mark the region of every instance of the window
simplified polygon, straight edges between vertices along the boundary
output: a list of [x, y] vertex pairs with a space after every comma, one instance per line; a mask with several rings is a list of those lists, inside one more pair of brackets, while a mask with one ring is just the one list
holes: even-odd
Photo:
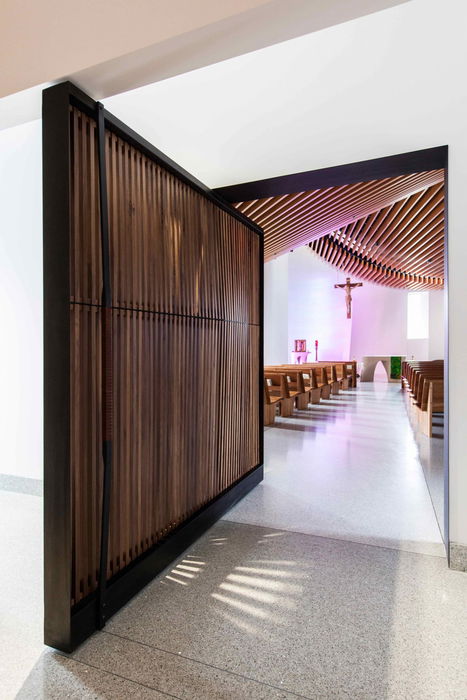
[[407, 339], [427, 339], [429, 335], [429, 291], [422, 292], [409, 292], [407, 298]]

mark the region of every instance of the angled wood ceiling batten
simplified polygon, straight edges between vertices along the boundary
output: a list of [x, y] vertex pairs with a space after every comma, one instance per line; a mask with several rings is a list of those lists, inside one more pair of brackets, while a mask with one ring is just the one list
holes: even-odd
[[339, 269], [362, 278], [391, 286], [418, 289], [443, 287], [444, 280], [444, 168], [395, 177], [282, 195], [236, 203], [236, 208], [261, 226], [265, 233], [265, 262], [307, 243], [318, 254]]
[[294, 248], [308, 243], [312, 240], [369, 215], [401, 199], [444, 180], [444, 170], [437, 170], [398, 177], [296, 193], [235, 204], [236, 208], [263, 227], [265, 234], [265, 260], [269, 260]]
[[363, 279], [388, 286], [415, 289], [441, 288], [444, 283], [444, 183], [430, 187], [356, 221], [310, 243], [310, 248], [338, 269]]

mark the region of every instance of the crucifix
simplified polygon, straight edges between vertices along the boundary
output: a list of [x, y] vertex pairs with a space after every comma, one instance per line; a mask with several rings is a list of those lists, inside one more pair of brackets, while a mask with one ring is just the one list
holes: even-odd
[[346, 284], [335, 284], [333, 288], [338, 288], [345, 289], [346, 293], [347, 318], [347, 319], [351, 319], [351, 304], [352, 300], [351, 291], [353, 288], [363, 286], [363, 283], [351, 283], [350, 278], [346, 278]]

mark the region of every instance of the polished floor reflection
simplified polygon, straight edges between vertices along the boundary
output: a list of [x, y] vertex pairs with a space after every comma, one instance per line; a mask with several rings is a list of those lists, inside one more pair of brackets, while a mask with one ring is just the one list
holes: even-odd
[[284, 420], [266, 431], [266, 472], [264, 481], [161, 575], [76, 652], [68, 656], [32, 645], [21, 676], [16, 672], [17, 693], [4, 697], [61, 699], [121, 698], [240, 699], [334, 698], [422, 700], [467, 697], [467, 575], [447, 569], [442, 542], [427, 483], [430, 471], [433, 494], [440, 479], [439, 450], [415, 439], [397, 386], [377, 383], [339, 394], [330, 401]]
[[410, 551], [444, 556], [444, 547], [422, 465], [423, 460], [428, 474], [432, 474], [431, 490], [439, 504], [443, 502], [442, 459], [442, 440], [425, 438], [412, 430], [399, 383], [376, 382], [360, 384], [358, 390], [342, 392], [330, 400], [296, 413], [293, 418], [277, 418], [275, 425], [265, 431], [265, 455], [266, 473], [264, 481], [226, 516], [229, 520], [378, 545]]

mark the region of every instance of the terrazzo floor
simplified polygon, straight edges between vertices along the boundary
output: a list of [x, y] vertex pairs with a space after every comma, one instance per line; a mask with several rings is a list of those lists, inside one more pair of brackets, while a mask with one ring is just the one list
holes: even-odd
[[412, 431], [399, 383], [376, 382], [360, 384], [358, 390], [346, 391], [304, 411], [296, 412], [294, 418], [277, 419], [274, 426], [267, 429], [265, 435], [265, 477], [263, 482], [227, 514], [228, 520], [258, 525], [435, 555], [444, 556], [444, 546], [421, 461], [421, 453], [427, 471], [433, 474], [431, 489], [441, 508], [440, 517], [442, 523], [443, 479], [442, 441], [438, 438], [432, 440]]
[[[162, 698], [199, 699], [354, 698], [364, 700], [384, 698], [467, 699], [467, 575], [448, 569], [424, 471], [440, 472], [439, 451], [421, 451], [413, 435], [397, 386], [375, 383], [335, 397], [332, 401], [282, 421], [266, 431], [266, 479], [105, 626], [69, 657], [41, 647], [31, 629], [28, 654], [19, 673], [27, 628], [17, 646], [18, 663], [12, 666], [10, 686], [3, 684], [0, 698]], [[4, 493], [4, 497], [33, 498], [40, 504], [40, 497]], [[429, 488], [440, 484], [438, 473]]]

